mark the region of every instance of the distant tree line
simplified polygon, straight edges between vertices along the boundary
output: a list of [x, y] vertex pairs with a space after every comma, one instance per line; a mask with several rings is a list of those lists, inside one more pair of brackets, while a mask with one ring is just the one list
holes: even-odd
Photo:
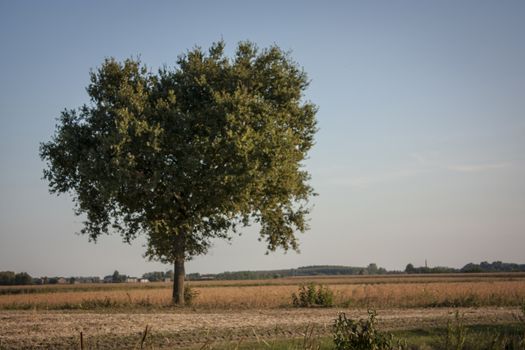
[[506, 263], [499, 261], [495, 261], [491, 263], [485, 261], [478, 264], [470, 263], [461, 268], [460, 272], [525, 272], [525, 264]]
[[[0, 285], [9, 285], [52, 284], [71, 284], [94, 283], [98, 283], [102, 282], [101, 278], [97, 276], [83, 277], [82, 276], [65, 278], [66, 277], [39, 277], [33, 278], [27, 272], [16, 273], [12, 271], [0, 271]], [[153, 282], [169, 280], [173, 280], [173, 270], [169, 270], [165, 272], [157, 271], [144, 273], [141, 279], [136, 277], [132, 277], [125, 274], [121, 274], [118, 270], [114, 270], [113, 274], [105, 276], [103, 279], [104, 282], [118, 283], [131, 282], [138, 282], [142, 280], [146, 280]]]
[[143, 274], [141, 278], [134, 277], [123, 274], [120, 274], [116, 269], [112, 275], [108, 275], [104, 277], [104, 282], [118, 283], [131, 282], [138, 282], [143, 281], [156, 282], [169, 280], [173, 280], [173, 270], [169, 270], [165, 272], [159, 271], [148, 272]]
[[[84, 276], [79, 276], [77, 277], [70, 277], [67, 279], [67, 283], [71, 284], [75, 284], [94, 283], [100, 283], [101, 281], [100, 277], [96, 276], [82, 277]], [[58, 279], [56, 278], [51, 278], [56, 280]]]
[[432, 267], [423, 266], [419, 267], [414, 267], [413, 264], [409, 263], [405, 268], [405, 272], [409, 274], [418, 274], [447, 273], [457, 273], [461, 271], [458, 269], [447, 267], [440, 266]]
[[465, 266], [459, 269], [439, 266], [435, 267], [429, 267], [425, 266], [419, 267], [415, 267], [410, 263], [405, 267], [405, 272], [409, 274], [432, 273], [465, 273], [488, 272], [525, 272], [525, 264], [507, 263], [499, 261], [495, 261], [491, 263], [484, 261], [479, 264], [471, 263], [466, 264]]
[[169, 270], [165, 272], [160, 271], [156, 271], [144, 273], [142, 276], [143, 279], [147, 279], [151, 282], [165, 281], [168, 280], [172, 281], [173, 279], [173, 270]]
[[27, 273], [26, 272], [16, 273], [12, 271], [0, 271], [0, 285], [25, 285], [32, 284], [33, 280], [31, 276]]
[[188, 280], [208, 280], [212, 279], [223, 280], [238, 280], [265, 279], [300, 276], [337, 275], [371, 275], [394, 274], [418, 274], [429, 273], [427, 274], [452, 273], [495, 272], [525, 272], [525, 264], [508, 263], [504, 263], [500, 261], [496, 261], [492, 263], [482, 262], [479, 264], [470, 263], [459, 269], [442, 266], [430, 267], [426, 266], [416, 267], [411, 263], [406, 266], [405, 271], [386, 270], [384, 267], [378, 267], [374, 262], [365, 267], [361, 267], [330, 265], [322, 265], [306, 266], [292, 269], [254, 271], [246, 271], [224, 272], [216, 274], [205, 274], [193, 273], [185, 275]]
[[188, 274], [186, 279], [193, 280], [211, 279], [226, 280], [238, 280], [261, 279], [267, 279], [287, 277], [302, 276], [333, 275], [376, 275], [389, 273], [384, 267], [378, 267], [374, 262], [365, 267], [340, 266], [336, 265], [322, 265], [301, 267], [294, 269], [271, 270], [257, 271], [247, 271], [225, 272], [214, 274], [207, 274], [203, 275], [196, 273]]
[[[440, 266], [432, 267], [424, 266], [416, 267], [411, 263], [407, 264], [405, 271], [389, 271], [372, 263], [365, 267], [342, 266], [336, 265], [322, 265], [306, 266], [293, 269], [225, 272], [214, 274], [191, 273], [186, 275], [186, 280], [208, 280], [212, 279], [223, 280], [234, 280], [267, 279], [300, 276], [339, 275], [374, 275], [407, 273], [408, 274], [468, 273], [487, 272], [525, 272], [525, 264], [507, 263], [496, 261], [491, 263], [484, 261], [479, 264], [469, 263], [460, 269]], [[56, 284], [71, 283], [101, 283], [100, 277], [72, 277], [68, 278], [58, 277], [51, 277], [33, 278], [26, 272], [17, 273], [10, 271], [0, 271], [0, 285]], [[165, 272], [157, 271], [143, 273], [142, 280], [153, 282], [173, 280], [173, 269]], [[105, 277], [104, 282], [120, 283], [133, 281], [137, 282], [141, 279], [122, 274], [115, 270], [113, 274]]]
[[104, 277], [104, 282], [121, 283], [126, 282], [128, 278], [128, 276], [124, 274], [120, 274], [116, 269], [113, 274]]

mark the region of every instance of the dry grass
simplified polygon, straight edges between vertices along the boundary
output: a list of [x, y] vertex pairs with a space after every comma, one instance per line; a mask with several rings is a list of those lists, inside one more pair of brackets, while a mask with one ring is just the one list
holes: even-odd
[[[294, 278], [254, 281], [209, 281], [189, 282], [198, 294], [193, 305], [196, 309], [239, 309], [291, 307], [291, 294], [296, 291], [299, 284], [309, 281], [326, 284], [335, 292], [335, 305], [347, 307], [397, 307], [401, 308], [420, 307], [479, 306], [515, 306], [525, 303], [525, 274], [499, 274], [495, 275], [462, 275], [418, 276], [344, 277]], [[95, 309], [159, 308], [170, 307], [171, 287], [167, 282], [147, 285], [129, 284], [54, 286], [29, 287], [27, 292], [0, 295], [0, 309]]]

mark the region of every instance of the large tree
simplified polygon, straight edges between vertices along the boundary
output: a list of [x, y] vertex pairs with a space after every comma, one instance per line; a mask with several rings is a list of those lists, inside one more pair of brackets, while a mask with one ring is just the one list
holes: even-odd
[[223, 41], [212, 45], [208, 52], [196, 48], [179, 57], [174, 68], [163, 68], [154, 74], [138, 60], [130, 59], [120, 62], [110, 58], [91, 74], [91, 84], [86, 88], [91, 101], [77, 109], [62, 111], [52, 141], [41, 144], [40, 155], [47, 163], [44, 172], [52, 193], [71, 193], [76, 205], [76, 214], [86, 216], [82, 232], [95, 242], [101, 234], [119, 232], [126, 243], [143, 233], [147, 239], [146, 257], [175, 265], [173, 299], [176, 304], [184, 304], [184, 262], [194, 256], [206, 253], [214, 238], [229, 238], [242, 227], [254, 223], [260, 224], [260, 237], [266, 241], [268, 250], [298, 248], [295, 232], [305, 232], [308, 200], [314, 191], [308, 183], [309, 176], [302, 163], [314, 142], [316, 106], [304, 99], [304, 92], [309, 83], [305, 72], [284, 52], [276, 45], [260, 51], [252, 42], [240, 42], [232, 59], [225, 56]]

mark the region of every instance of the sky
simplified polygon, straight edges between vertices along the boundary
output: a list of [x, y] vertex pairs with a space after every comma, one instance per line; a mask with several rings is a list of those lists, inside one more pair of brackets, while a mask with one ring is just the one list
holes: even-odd
[[44, 165], [38, 155], [39, 144], [51, 139], [59, 112], [89, 102], [85, 89], [89, 82], [89, 71], [98, 67], [106, 57], [125, 58], [138, 57], [152, 69], [174, 65], [178, 55], [196, 46], [207, 48], [214, 42], [223, 39], [230, 55], [240, 40], [251, 40], [262, 48], [275, 44], [287, 51], [304, 68], [312, 82], [304, 97], [319, 106], [317, 140], [305, 164], [316, 192], [308, 233], [299, 234], [301, 253], [278, 251], [265, 256], [265, 245], [257, 240], [257, 227], [247, 229], [230, 243], [217, 240], [207, 256], [198, 256], [187, 264], [186, 272], [214, 273], [224, 271], [277, 269], [311, 265], [340, 265], [365, 266], [373, 262], [388, 269], [404, 270], [405, 264], [460, 267], [469, 262], [494, 261], [525, 263], [525, 12], [525, 1], [374, 1], [14, 1], [0, 0], [0, 270], [25, 271], [34, 276], [102, 276], [117, 271], [131, 276], [172, 267], [143, 259], [144, 239], [127, 246], [118, 235], [104, 236], [95, 245], [79, 234], [82, 218], [74, 216], [72, 197], [51, 195], [42, 176]]

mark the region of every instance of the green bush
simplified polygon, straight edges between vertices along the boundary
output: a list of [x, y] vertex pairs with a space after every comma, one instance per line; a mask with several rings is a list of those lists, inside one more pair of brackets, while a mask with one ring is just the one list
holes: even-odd
[[382, 333], [376, 329], [376, 314], [375, 310], [368, 310], [368, 319], [362, 319], [356, 320], [348, 319], [344, 313], [340, 313], [338, 317], [335, 321], [333, 333], [333, 339], [336, 350], [382, 350], [403, 349], [407, 348], [406, 343], [394, 339], [393, 335], [388, 333]]
[[296, 307], [332, 307], [334, 304], [334, 296], [333, 292], [328, 287], [321, 285], [316, 286], [313, 282], [305, 285], [301, 285], [297, 294], [295, 293], [292, 294], [292, 305]]
[[459, 315], [459, 311], [455, 311], [455, 321], [453, 325], [449, 318], [447, 322], [446, 334], [442, 337], [441, 344], [438, 344], [438, 349], [449, 350], [464, 350], [467, 337], [467, 329], [464, 324], [464, 317]]

